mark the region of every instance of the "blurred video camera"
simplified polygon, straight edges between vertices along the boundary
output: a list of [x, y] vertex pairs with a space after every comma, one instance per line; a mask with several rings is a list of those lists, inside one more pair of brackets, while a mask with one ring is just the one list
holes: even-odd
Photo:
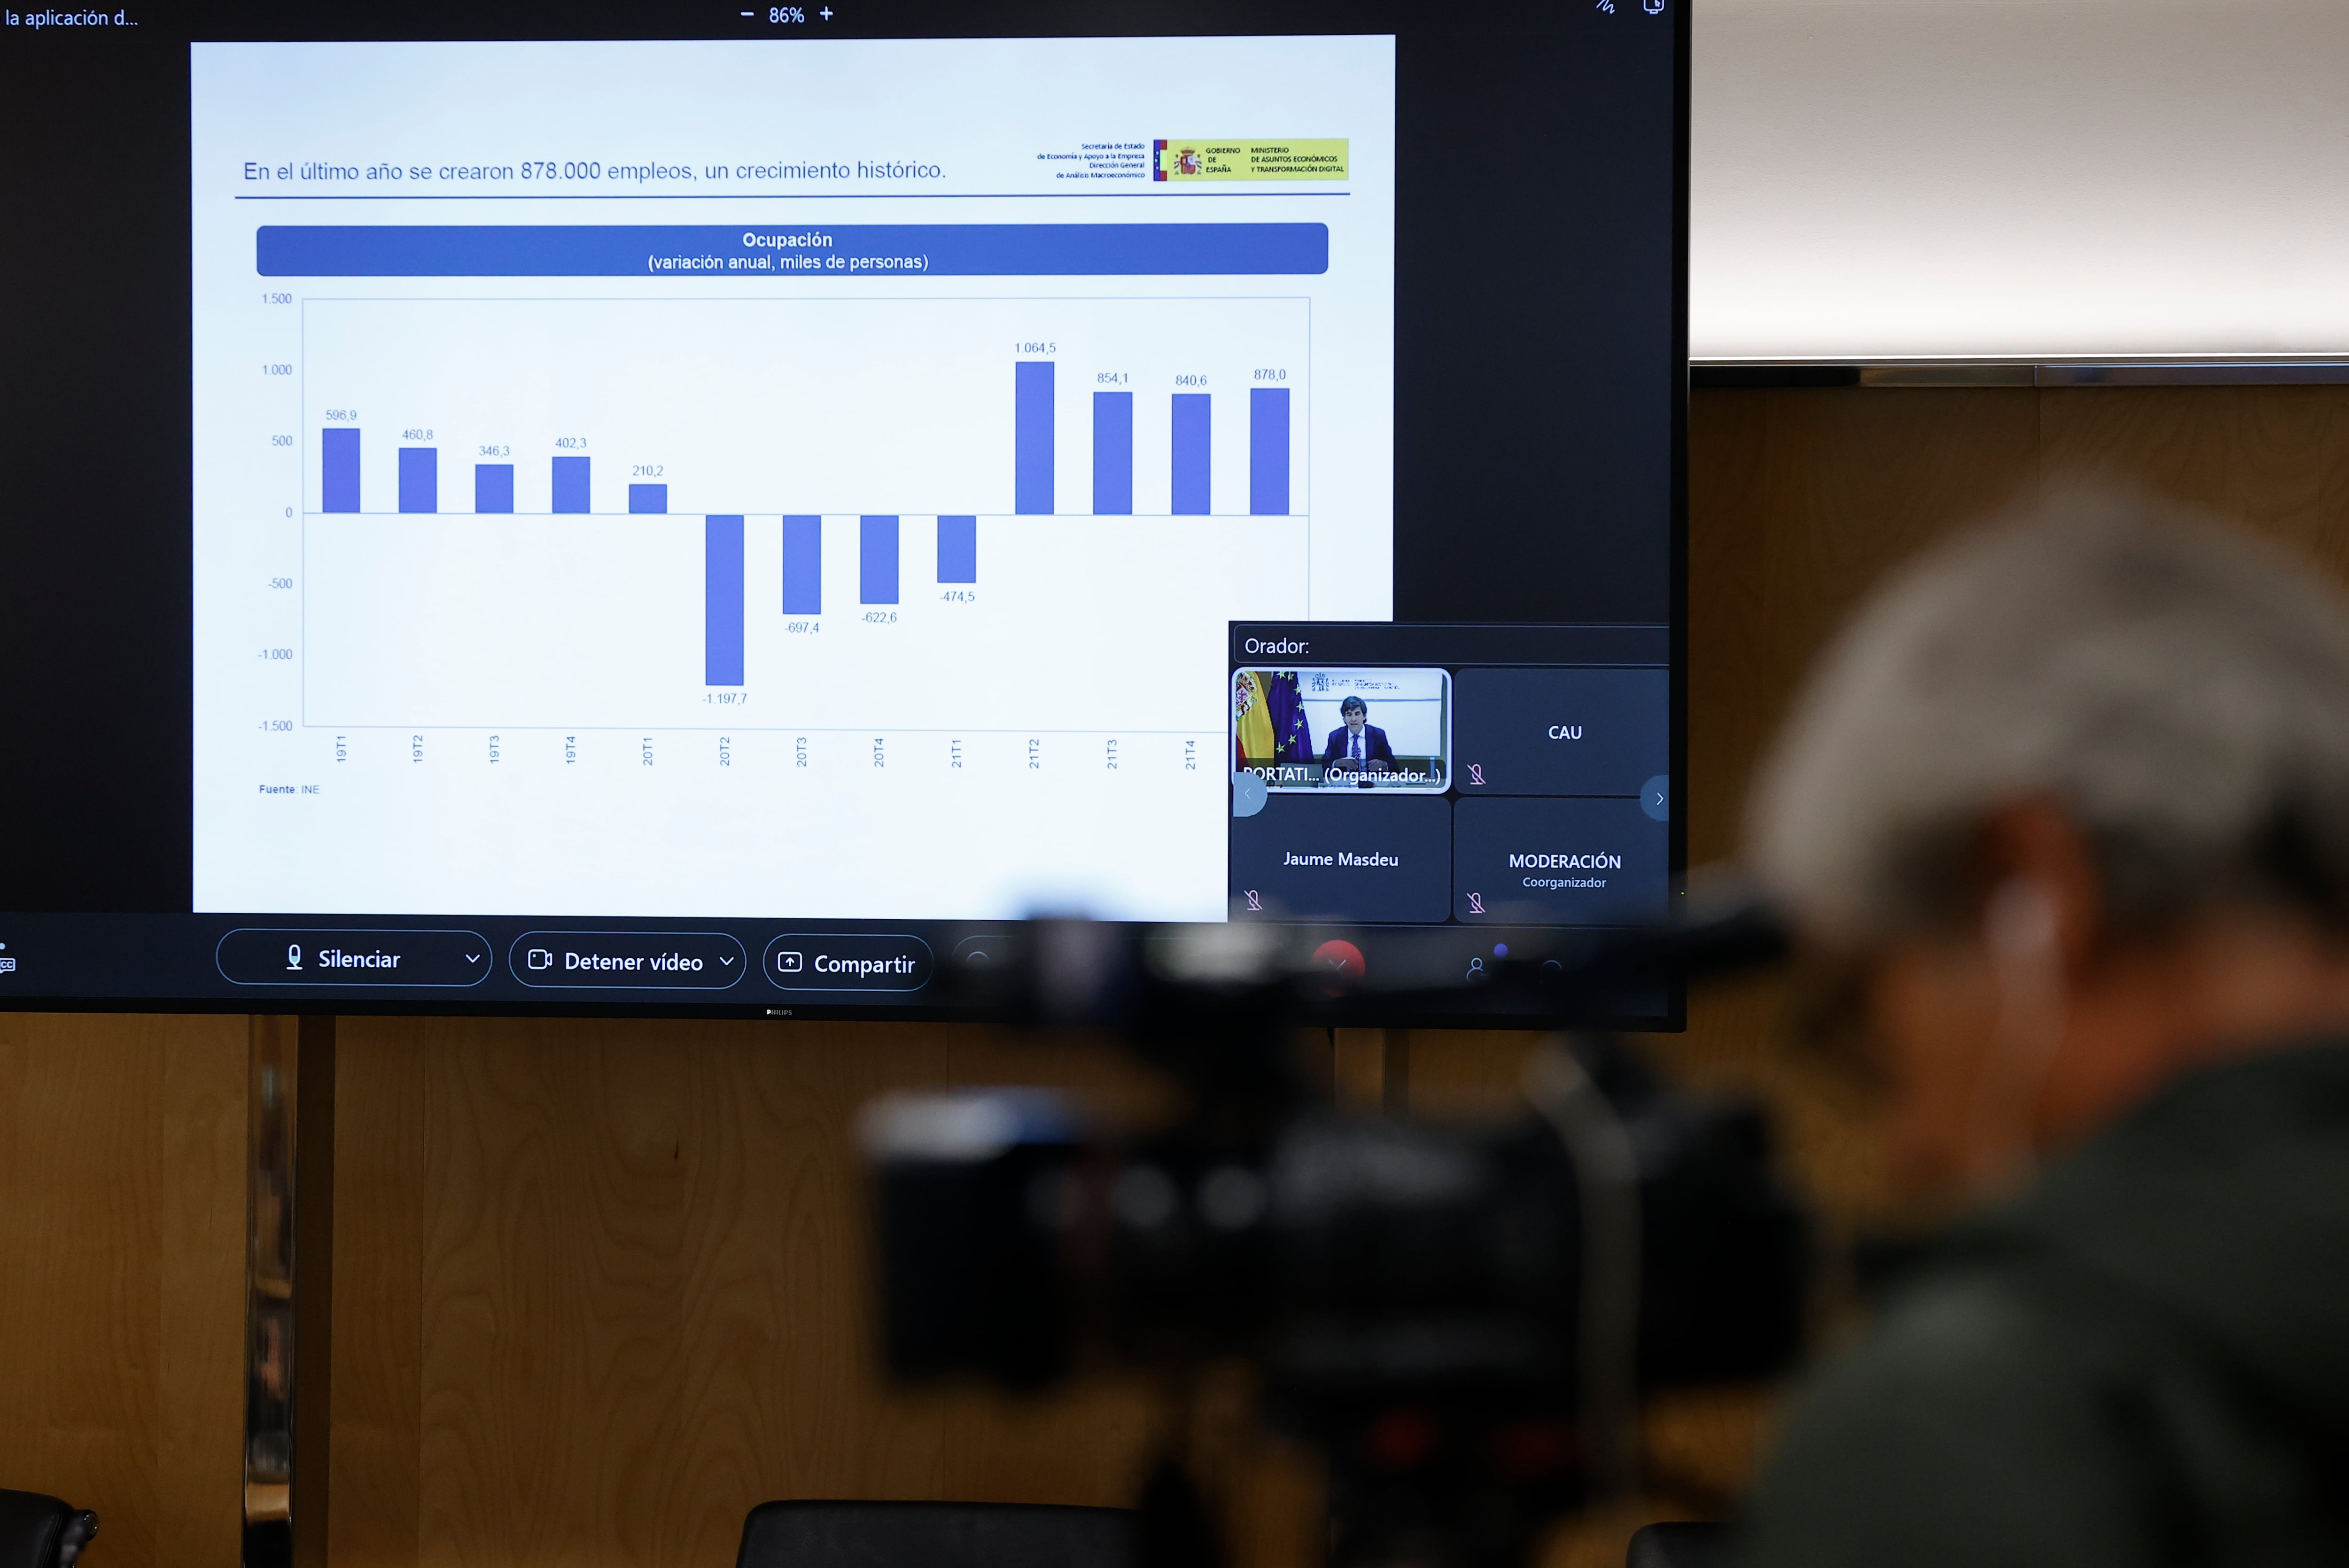
[[[1516, 1563], [1545, 1520], [1633, 1482], [1637, 1401], [1648, 1388], [1760, 1378], [1785, 1367], [1800, 1346], [1809, 1272], [1806, 1221], [1772, 1173], [1766, 1128], [1753, 1107], [1699, 1099], [1669, 1088], [1609, 1036], [1563, 1034], [1531, 1057], [1521, 1113], [1479, 1125], [1446, 1125], [1336, 1110], [1299, 1062], [1295, 1036], [1329, 1006], [1327, 978], [1259, 927], [1208, 938], [1127, 936], [1110, 927], [1044, 923], [1025, 933], [1019, 960], [989, 975], [989, 1001], [1034, 1020], [1112, 1025], [1130, 1047], [1175, 1077], [1188, 1103], [1172, 1126], [1123, 1139], [1092, 1127], [1074, 1101], [1048, 1090], [997, 1088], [889, 1097], [867, 1108], [863, 1131], [877, 1197], [886, 1360], [910, 1379], [978, 1374], [1013, 1387], [1039, 1387], [1084, 1362], [1190, 1367], [1238, 1357], [1258, 1369], [1266, 1418], [1319, 1448], [1330, 1462], [1335, 1562]], [[1749, 960], [1774, 949], [1767, 923], [1744, 911], [1729, 923], [1586, 947], [1568, 964], [1537, 953], [1487, 983], [1538, 986], [1558, 1018], [1582, 1012], [1593, 986]]]

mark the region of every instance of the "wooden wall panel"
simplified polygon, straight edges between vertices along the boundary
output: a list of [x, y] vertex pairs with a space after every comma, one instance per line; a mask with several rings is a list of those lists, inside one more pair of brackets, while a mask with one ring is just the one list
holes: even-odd
[[959, 1082], [1045, 1082], [1074, 1087], [1126, 1108], [1147, 1103], [1152, 1087], [1112, 1053], [1007, 1044], [979, 1029], [869, 1026], [347, 1020], [342, 1025], [333, 1543], [335, 1563], [723, 1563], [750, 1505], [774, 1497], [927, 1497], [1111, 1503], [1129, 1498], [1153, 1436], [1157, 1408], [1138, 1384], [1099, 1381], [1044, 1402], [963, 1391], [909, 1395], [884, 1387], [873, 1355], [862, 1187], [849, 1137], [857, 1107], [889, 1087]]
[[[1924, 547], [1972, 521], [2035, 497], [2042, 482], [2042, 393], [2028, 388], [1705, 391], [1692, 399], [1688, 722], [1688, 842], [1692, 869], [1726, 861], [1736, 851], [1747, 784], [1807, 668], [1875, 583]], [[1771, 1104], [1800, 1178], [1842, 1222], [1854, 1223], [1881, 1209], [1884, 1185], [1851, 1092], [1791, 1047], [1784, 987], [1766, 981], [1705, 987], [1692, 995], [1688, 1034], [1651, 1042], [1658, 1055], [1688, 1078], [1711, 1088], [1756, 1093]]]
[[1952, 526], [2032, 493], [2039, 477], [2036, 394], [2027, 389], [1869, 391], [1729, 390], [1699, 394], [1692, 407], [1688, 767], [1690, 863], [1700, 866], [1733, 851], [1745, 781], [1803, 671], [1864, 593], [1886, 571]]
[[99, 1513], [103, 1536], [90, 1561], [118, 1568], [236, 1562], [241, 1530], [246, 1018], [0, 1014], [0, 1485], [50, 1492]]
[[2284, 539], [2349, 576], [2349, 387], [2277, 387], [2193, 389], [2140, 387], [2054, 389], [2041, 394], [2043, 467], [2050, 478], [2075, 478], [2161, 494]]
[[[161, 1037], [162, 1068], [152, 1138], [158, 1183], [156, 1401], [157, 1475], [153, 1562], [164, 1565], [228, 1563], [241, 1538], [247, 1155], [246, 1067], [249, 1019], [226, 1016], [147, 1020]], [[81, 1504], [98, 1510], [109, 1551], [119, 1542], [102, 1506], [94, 1501]], [[140, 1560], [127, 1551], [119, 1561], [128, 1568]]]
[[2168, 497], [2284, 539], [2349, 578], [2349, 387], [1708, 390], [1692, 397], [1691, 439], [1690, 676], [1690, 830], [1692, 864], [1732, 852], [1745, 782], [1809, 662], [1884, 573], [1950, 531], [2061, 482], [2084, 481]]
[[344, 1019], [338, 1023], [335, 1330], [331, 1336], [335, 1402], [330, 1455], [329, 1561], [359, 1568], [407, 1568], [419, 1562], [423, 1238], [427, 1217], [421, 1197], [427, 1077], [421, 1054], [382, 1048], [383, 1024], [372, 1019]]

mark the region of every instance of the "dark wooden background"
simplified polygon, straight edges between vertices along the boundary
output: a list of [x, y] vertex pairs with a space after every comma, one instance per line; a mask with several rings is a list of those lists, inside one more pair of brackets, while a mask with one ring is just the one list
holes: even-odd
[[[329, 1547], [334, 1564], [727, 1565], [749, 1506], [788, 1495], [1123, 1501], [1157, 1444], [1175, 1439], [1198, 1460], [1226, 1512], [1237, 1568], [1303, 1568], [1318, 1561], [1315, 1480], [1306, 1458], [1251, 1434], [1236, 1378], [1174, 1400], [1140, 1379], [1100, 1379], [1041, 1401], [887, 1390], [872, 1371], [860, 1192], [847, 1137], [858, 1104], [890, 1086], [1009, 1080], [1064, 1084], [1138, 1104], [1152, 1087], [1112, 1054], [958, 1026], [345, 1019], [338, 1032]], [[0, 1485], [53, 1491], [104, 1516], [91, 1568], [234, 1563], [238, 1545], [247, 1050], [273, 1018], [0, 1015]], [[1689, 796], [1692, 861], [1730, 853], [1745, 779], [1807, 662], [1872, 581], [1945, 531], [2054, 480], [2094, 478], [2179, 498], [2301, 543], [2328, 571], [2349, 569], [2349, 387], [1702, 391], [1693, 401]], [[1879, 1213], [1886, 1201], [1851, 1094], [1790, 1048], [1778, 992], [1760, 982], [1699, 995], [1689, 1034], [1649, 1045], [1690, 1082], [1761, 1093], [1776, 1109], [1790, 1170], [1837, 1227]], [[1766, 1442], [1774, 1389], [1679, 1398], [1646, 1418], [1651, 1493], [1560, 1530], [1551, 1565], [1618, 1563], [1627, 1532], [1645, 1517], [1696, 1516], [1733, 1495]], [[1441, 1113], [1506, 1095], [1526, 1037], [1420, 1033], [1411, 1047], [1412, 1103]], [[1330, 1068], [1341, 1092], [1375, 1097], [1380, 1055], [1371, 1037], [1339, 1040]]]

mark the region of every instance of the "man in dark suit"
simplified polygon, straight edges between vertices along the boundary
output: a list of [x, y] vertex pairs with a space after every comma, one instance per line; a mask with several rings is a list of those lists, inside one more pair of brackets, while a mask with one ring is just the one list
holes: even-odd
[[1367, 724], [1367, 704], [1358, 696], [1350, 695], [1343, 699], [1339, 709], [1345, 725], [1330, 733], [1321, 759], [1326, 769], [1344, 769], [1358, 771], [1383, 771], [1394, 763], [1393, 752], [1382, 729]]

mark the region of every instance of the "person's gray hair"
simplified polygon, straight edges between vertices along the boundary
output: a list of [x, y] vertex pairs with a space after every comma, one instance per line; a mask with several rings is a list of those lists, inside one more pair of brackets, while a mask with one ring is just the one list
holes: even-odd
[[2252, 538], [2138, 501], [2073, 493], [1934, 552], [1879, 593], [1827, 652], [1759, 777], [1748, 814], [1748, 856], [1764, 884], [1816, 935], [1853, 946], [1956, 923], [1974, 907], [1980, 831], [2000, 807], [2038, 798], [2063, 809], [2081, 830], [2097, 866], [2105, 917], [2121, 929], [2159, 926], [2230, 899], [2285, 900], [2330, 923], [2349, 922], [2349, 612], [2320, 569]]

